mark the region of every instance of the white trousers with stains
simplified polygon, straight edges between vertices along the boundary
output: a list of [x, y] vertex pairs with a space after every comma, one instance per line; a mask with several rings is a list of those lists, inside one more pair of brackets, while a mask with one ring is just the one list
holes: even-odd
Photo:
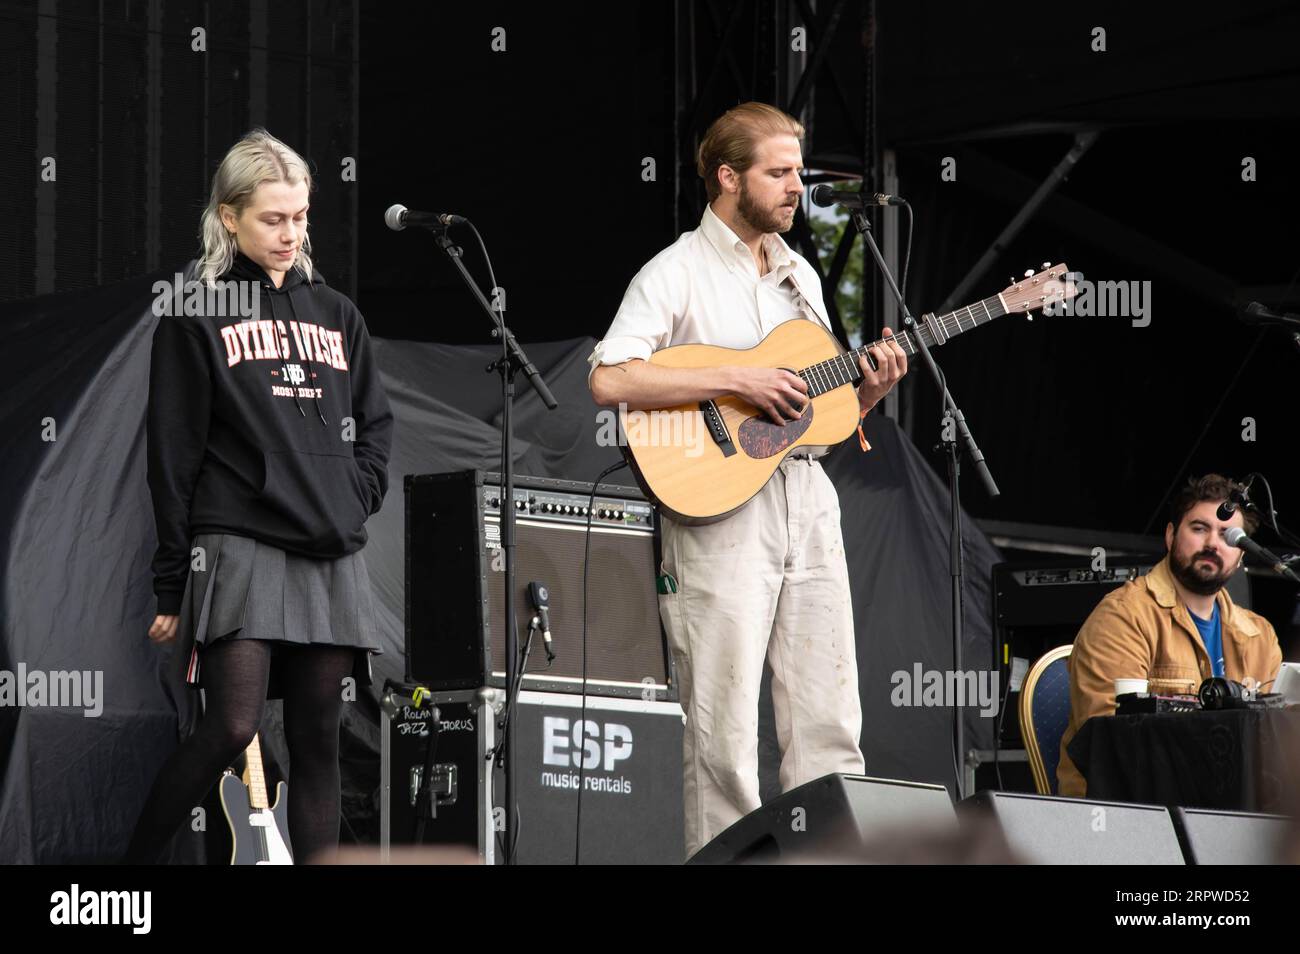
[[773, 670], [772, 695], [781, 762], [779, 775], [782, 792], [834, 771], [861, 775], [865, 764], [859, 745], [861, 721], [851, 603], [837, 492], [819, 463], [807, 459], [785, 460], [765, 487], [736, 514], [708, 526], [685, 526], [663, 518], [663, 571], [676, 579], [677, 592], [659, 595], [660, 608], [674, 659], [686, 723], [684, 733], [685, 848], [688, 857], [741, 817], [760, 807], [758, 771], [758, 701], [765, 658]]

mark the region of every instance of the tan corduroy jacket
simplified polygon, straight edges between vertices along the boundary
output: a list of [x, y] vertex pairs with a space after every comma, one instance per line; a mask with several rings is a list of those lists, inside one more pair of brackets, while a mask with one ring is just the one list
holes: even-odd
[[[1068, 727], [1062, 739], [1057, 774], [1060, 795], [1081, 796], [1086, 794], [1086, 781], [1067, 755], [1066, 747], [1082, 725], [1094, 715], [1114, 715], [1116, 704], [1113, 682], [1118, 678], [1147, 678], [1150, 692], [1194, 694], [1203, 680], [1213, 674], [1208, 654], [1186, 606], [1177, 596], [1167, 556], [1145, 576], [1129, 582], [1108, 594], [1092, 612], [1076, 636], [1069, 662], [1071, 711]], [[1216, 594], [1221, 620], [1225, 677], [1240, 682], [1249, 677], [1261, 683], [1270, 683], [1279, 671], [1283, 655], [1274, 629], [1265, 618], [1234, 604], [1225, 589]]]

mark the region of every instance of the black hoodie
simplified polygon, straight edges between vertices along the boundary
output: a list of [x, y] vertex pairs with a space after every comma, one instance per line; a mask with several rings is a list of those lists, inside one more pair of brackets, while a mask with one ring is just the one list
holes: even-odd
[[257, 320], [229, 307], [197, 306], [197, 297], [187, 290], [185, 314], [163, 314], [154, 333], [148, 407], [148, 482], [155, 512], [158, 546], [152, 565], [159, 614], [177, 614], [190, 567], [192, 537], [203, 532], [226, 532], [254, 538], [284, 550], [317, 558], [335, 558], [360, 550], [366, 543], [365, 519], [380, 509], [388, 486], [387, 468], [393, 419], [378, 373], [363, 318], [349, 299], [329, 288], [317, 271], [309, 283], [297, 267], [288, 272], [279, 290], [260, 266], [240, 253], [222, 281], [236, 282], [246, 308], [257, 307]]

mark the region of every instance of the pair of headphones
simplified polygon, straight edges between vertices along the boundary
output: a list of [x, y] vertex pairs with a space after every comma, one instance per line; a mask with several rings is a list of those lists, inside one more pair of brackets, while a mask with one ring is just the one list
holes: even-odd
[[1241, 683], [1221, 677], [1211, 677], [1204, 680], [1198, 690], [1198, 698], [1204, 710], [1247, 709], [1255, 694]]

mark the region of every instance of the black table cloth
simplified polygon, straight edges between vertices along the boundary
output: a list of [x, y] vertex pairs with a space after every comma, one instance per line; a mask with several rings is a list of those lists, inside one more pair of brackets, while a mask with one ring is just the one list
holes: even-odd
[[1231, 710], [1093, 717], [1085, 723], [1066, 749], [1087, 781], [1087, 797], [1091, 799], [1295, 815], [1300, 809], [1300, 708], [1281, 710]]

